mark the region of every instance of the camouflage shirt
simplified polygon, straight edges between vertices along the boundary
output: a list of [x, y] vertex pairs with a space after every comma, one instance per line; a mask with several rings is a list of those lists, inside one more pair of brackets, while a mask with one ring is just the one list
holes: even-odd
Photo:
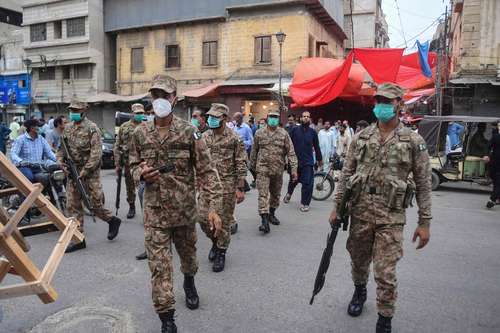
[[147, 122], [137, 127], [132, 136], [129, 154], [129, 160], [135, 182], [139, 184], [141, 172], [140, 163], [146, 162], [149, 167], [160, 167], [172, 162], [175, 167], [174, 171], [160, 175], [160, 179], [157, 183], [146, 184], [144, 196], [144, 202], [145, 210], [152, 209], [159, 209], [168, 212], [169, 219], [164, 221], [157, 221], [163, 227], [174, 227], [195, 223], [197, 214], [196, 200], [195, 177], [198, 178], [199, 189], [209, 203], [209, 212], [215, 212], [220, 213], [222, 205], [222, 189], [220, 180], [209, 153], [205, 141], [192, 125], [174, 115], [171, 123], [168, 137], [161, 139], [153, 121]]
[[382, 142], [381, 135], [377, 125], [373, 124], [356, 135], [351, 142], [344, 164], [336, 198], [338, 206], [347, 187], [351, 188], [353, 193], [351, 197], [351, 215], [356, 218], [367, 221], [373, 220], [378, 224], [405, 224], [405, 211], [411, 200], [413, 193], [416, 189], [416, 198], [419, 209], [419, 225], [429, 225], [431, 220], [431, 171], [427, 149], [424, 139], [419, 135], [401, 124]]
[[122, 161], [123, 165], [127, 165], [129, 161], [128, 162], [129, 156], [129, 148], [132, 135], [134, 131], [142, 122], [137, 122], [131, 119], [121, 125], [118, 131], [114, 148], [114, 159], [116, 164]]
[[[101, 132], [96, 124], [84, 117], [80, 124], [72, 122], [65, 126], [61, 139], [67, 139], [67, 147], [74, 162], [81, 172], [88, 174], [99, 171], [100, 169], [102, 153], [102, 143]], [[61, 144], [56, 155], [59, 162], [63, 162], [64, 158], [64, 153]]]
[[254, 142], [251, 153], [250, 161], [251, 169], [258, 173], [269, 175], [278, 175], [283, 173], [285, 169], [285, 164], [287, 160], [290, 163], [293, 174], [297, 171], [297, 160], [292, 142], [286, 130], [279, 127], [274, 130], [272, 130], [266, 127], [260, 129], [255, 133]]
[[232, 130], [226, 127], [221, 136], [217, 135], [211, 130], [206, 131], [203, 136], [209, 149], [212, 160], [217, 170], [222, 183], [223, 191], [225, 193], [231, 193], [235, 191], [239, 181], [246, 177], [246, 155], [243, 143], [238, 135]]

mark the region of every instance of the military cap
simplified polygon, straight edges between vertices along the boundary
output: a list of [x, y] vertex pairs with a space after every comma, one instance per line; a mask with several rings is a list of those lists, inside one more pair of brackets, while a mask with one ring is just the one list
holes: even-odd
[[278, 108], [270, 108], [268, 112], [268, 115], [273, 116], [278, 116], [279, 118], [280, 114], [280, 113]]
[[82, 101], [78, 99], [73, 99], [70, 104], [68, 108], [69, 109], [74, 109], [81, 110], [89, 108], [87, 103]]
[[207, 115], [211, 115], [215, 117], [220, 117], [223, 115], [224, 115], [228, 116], [229, 112], [229, 108], [226, 105], [218, 103], [213, 103], [211, 106], [210, 110], [207, 113]]
[[158, 74], [153, 77], [152, 81], [152, 85], [149, 91], [153, 89], [159, 89], [164, 91], [170, 94], [177, 91], [177, 87], [176, 80], [173, 78], [169, 76], [160, 74]]
[[136, 103], [131, 106], [131, 108], [133, 113], [144, 113], [145, 111], [144, 107], [143, 105], [139, 103]]
[[391, 99], [402, 98], [404, 93], [404, 89], [400, 87], [400, 86], [393, 83], [383, 83], [378, 86], [377, 89], [375, 96], [380, 96], [385, 97]]

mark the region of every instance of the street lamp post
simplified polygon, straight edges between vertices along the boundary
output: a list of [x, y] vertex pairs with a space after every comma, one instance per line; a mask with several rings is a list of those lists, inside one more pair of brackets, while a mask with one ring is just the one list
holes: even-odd
[[280, 106], [280, 112], [284, 105], [284, 102], [282, 92], [282, 47], [286, 37], [286, 34], [280, 30], [276, 35], [277, 42], [279, 43], [279, 96], [280, 102], [279, 100]]
[[32, 61], [29, 59], [27, 58], [23, 60], [24, 65], [25, 64], [27, 72], [27, 80], [28, 96], [29, 102], [28, 106], [26, 119], [30, 119], [31, 115], [31, 106], [32, 102], [31, 97], [31, 87], [30, 68]]

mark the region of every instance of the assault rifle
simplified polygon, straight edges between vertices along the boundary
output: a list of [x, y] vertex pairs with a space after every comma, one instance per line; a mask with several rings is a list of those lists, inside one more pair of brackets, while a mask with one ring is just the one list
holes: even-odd
[[61, 146], [63, 150], [65, 164], [68, 166], [69, 171], [69, 175], [71, 179], [75, 183], [76, 188], [80, 195], [85, 207], [89, 210], [91, 215], [94, 222], [96, 222], [94, 213], [93, 208], [86, 189], [80, 178], [80, 173], [75, 164], [69, 152], [67, 140], [64, 136], [61, 139]]

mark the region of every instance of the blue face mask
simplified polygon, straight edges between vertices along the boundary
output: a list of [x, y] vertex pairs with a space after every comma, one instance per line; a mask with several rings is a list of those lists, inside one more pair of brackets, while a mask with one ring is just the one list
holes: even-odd
[[221, 119], [215, 118], [217, 117], [209, 116], [207, 123], [209, 128], [214, 129], [219, 128], [221, 125]]
[[274, 117], [269, 117], [267, 121], [268, 125], [271, 127], [277, 127], [279, 124], [279, 119]]
[[82, 118], [80, 113], [78, 113], [70, 112], [70, 113], [69, 117], [71, 121], [77, 122], [81, 121]]
[[379, 104], [376, 104], [373, 110], [374, 114], [377, 119], [383, 123], [387, 123], [388, 122], [393, 118], [395, 117], [395, 108], [393, 104], [377, 103]]
[[198, 119], [192, 118], [191, 120], [191, 124], [195, 126], [197, 128], [201, 127], [200, 126], [200, 123]]

